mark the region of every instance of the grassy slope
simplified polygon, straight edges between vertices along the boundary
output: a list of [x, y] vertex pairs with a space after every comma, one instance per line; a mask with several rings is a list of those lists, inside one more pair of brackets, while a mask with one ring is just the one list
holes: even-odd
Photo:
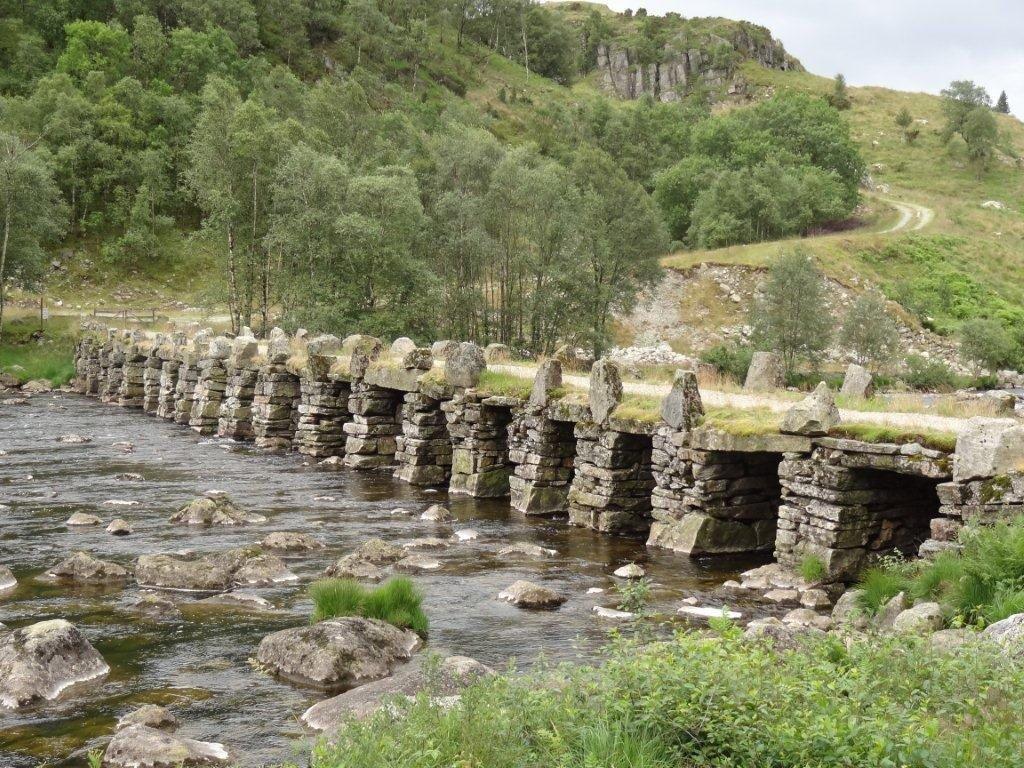
[[[880, 234], [896, 218], [893, 212], [865, 228], [803, 241], [830, 275], [848, 284], [861, 278], [888, 287], [923, 276], [928, 266], [883, 249], [896, 242], [898, 253], [910, 253], [915, 240], [926, 244], [940, 254], [944, 262], [1015, 307], [1024, 307], [1024, 283], [1019, 279], [1024, 263], [1024, 171], [1004, 153], [981, 179], [967, 165], [963, 143], [958, 138], [945, 145], [939, 136], [943, 122], [940, 98], [928, 94], [900, 92], [878, 87], [851, 88], [853, 106], [848, 114], [854, 138], [860, 147], [875, 180], [892, 188], [881, 197], [918, 203], [936, 211], [935, 220], [919, 233]], [[796, 240], [676, 254], [664, 260], [667, 267], [686, 268], [703, 262], [765, 266], [781, 251]], [[831, 86], [831, 80], [806, 73], [770, 71], [754, 65], [744, 65], [742, 74], [759, 92], [787, 90], [825, 94]], [[892, 117], [905, 105], [916, 119], [927, 120], [927, 124], [916, 124], [922, 134], [911, 147], [902, 142]], [[1024, 153], [1024, 125], [1014, 117], [997, 116], [1006, 145]], [[1004, 211], [980, 208], [985, 200], [997, 200], [1007, 205]]]

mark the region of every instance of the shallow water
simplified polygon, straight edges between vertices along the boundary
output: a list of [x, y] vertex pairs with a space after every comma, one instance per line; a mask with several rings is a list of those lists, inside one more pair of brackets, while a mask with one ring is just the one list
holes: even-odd
[[[146, 702], [168, 704], [182, 722], [181, 735], [226, 743], [239, 765], [254, 766], [294, 760], [302, 764], [310, 736], [297, 717], [322, 695], [272, 679], [249, 665], [260, 639], [269, 632], [307, 622], [312, 608], [304, 589], [330, 563], [372, 536], [398, 542], [438, 533], [435, 524], [387, 513], [399, 505], [417, 513], [432, 503], [447, 503], [457, 518], [456, 528], [476, 528], [481, 538], [430, 554], [444, 563], [440, 571], [414, 577], [425, 593], [425, 609], [431, 621], [430, 650], [471, 656], [489, 664], [526, 666], [541, 656], [550, 660], [587, 658], [612, 628], [592, 614], [594, 604], [615, 606], [614, 591], [588, 596], [588, 587], [613, 588], [612, 570], [632, 560], [644, 564], [654, 584], [654, 608], [671, 613], [684, 596], [706, 593], [753, 561], [701, 561], [645, 548], [642, 541], [607, 536], [566, 526], [565, 522], [521, 517], [503, 500], [476, 500], [413, 488], [383, 472], [321, 469], [299, 454], [265, 455], [242, 443], [200, 437], [183, 427], [81, 396], [54, 394], [35, 396], [25, 405], [0, 408], [0, 493], [0, 563], [10, 566], [20, 582], [15, 591], [0, 597], [0, 621], [13, 627], [63, 617], [80, 627], [113, 669], [104, 681], [65, 699], [14, 713], [0, 710], [0, 766], [84, 765], [84, 752], [104, 744], [119, 716]], [[130, 566], [139, 554], [181, 550], [214, 551], [256, 542], [273, 530], [307, 531], [325, 543], [327, 549], [284, 558], [301, 581], [286, 586], [253, 589], [281, 610], [271, 613], [185, 609], [180, 620], [146, 620], [131, 610], [138, 588], [80, 589], [40, 583], [33, 578], [77, 549]], [[269, 522], [247, 527], [198, 529], [168, 524], [170, 513], [210, 488], [223, 490], [247, 509], [266, 515]], [[495, 600], [498, 592], [520, 577], [540, 582], [570, 596], [568, 602], [555, 612], [525, 612]], [[497, 558], [497, 550], [515, 541], [527, 541], [558, 550], [558, 555], [542, 562]], [[69, 528], [63, 522], [76, 510], [101, 516], [104, 526]], [[103, 531], [106, 522], [122, 516], [134, 526], [134, 534], [118, 538]], [[60, 444], [56, 438], [69, 432], [90, 436], [91, 444]], [[117, 479], [121, 473], [140, 473], [143, 481]], [[110, 505], [111, 500], [137, 502], [131, 506]]]

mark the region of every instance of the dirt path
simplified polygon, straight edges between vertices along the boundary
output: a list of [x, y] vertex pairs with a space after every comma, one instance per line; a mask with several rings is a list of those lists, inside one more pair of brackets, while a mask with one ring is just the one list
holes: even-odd
[[[917, 413], [859, 411], [840, 409], [840, 415], [843, 422], [878, 424], [911, 429], [928, 429], [956, 433], [967, 424], [967, 419]], [[716, 407], [749, 408], [767, 408], [774, 412], [784, 412], [793, 406], [794, 401], [761, 394], [730, 393], [712, 390], [702, 389], [701, 396], [705, 405]], [[670, 391], [670, 385], [639, 382], [624, 382], [623, 387], [626, 392], [663, 398]], [[521, 378], [532, 379], [537, 369], [531, 366], [502, 365], [492, 367], [496, 370], [509, 373]], [[562, 381], [575, 387], [589, 390], [589, 377], [576, 375], [564, 375]]]
[[896, 208], [900, 215], [896, 223], [891, 227], [880, 232], [880, 234], [890, 234], [906, 230], [913, 231], [920, 231], [934, 220], [935, 214], [934, 210], [920, 204], [903, 201], [899, 201], [885, 197], [878, 197], [878, 199]]

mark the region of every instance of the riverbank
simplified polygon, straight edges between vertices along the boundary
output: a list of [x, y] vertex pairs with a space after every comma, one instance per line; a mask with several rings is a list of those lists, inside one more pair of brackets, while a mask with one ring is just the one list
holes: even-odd
[[68, 383], [75, 374], [74, 351], [78, 330], [78, 318], [62, 317], [48, 319], [40, 330], [39, 320], [25, 318], [5, 323], [3, 337], [0, 343], [0, 372], [12, 376], [21, 383], [44, 378], [57, 388]]

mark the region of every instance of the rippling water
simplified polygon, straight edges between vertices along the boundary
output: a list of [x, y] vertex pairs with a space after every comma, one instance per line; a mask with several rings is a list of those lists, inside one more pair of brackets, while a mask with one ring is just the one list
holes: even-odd
[[[0, 598], [0, 621], [14, 627], [58, 617], [77, 624], [113, 668], [103, 683], [70, 698], [15, 713], [0, 710], [0, 766], [83, 765], [85, 751], [103, 745], [119, 716], [149, 701], [169, 705], [182, 722], [182, 735], [225, 743], [241, 765], [250, 766], [293, 760], [303, 763], [310, 736], [297, 717], [320, 696], [261, 675], [249, 663], [261, 638], [271, 631], [308, 622], [311, 606], [304, 589], [328, 564], [372, 536], [398, 542], [438, 533], [435, 525], [387, 513], [399, 505], [418, 512], [433, 502], [449, 504], [461, 527], [476, 528], [481, 538], [436, 553], [444, 568], [416, 579], [426, 595], [425, 608], [431, 622], [429, 649], [467, 655], [493, 665], [527, 665], [540, 656], [559, 660], [586, 657], [610, 629], [592, 614], [594, 604], [615, 605], [614, 593], [586, 595], [588, 587], [613, 588], [612, 569], [631, 561], [643, 563], [654, 583], [654, 607], [671, 612], [683, 596], [712, 589], [751, 561], [695, 562], [684, 556], [647, 550], [641, 541], [605, 536], [550, 520], [522, 518], [503, 500], [476, 500], [412, 488], [386, 474], [320, 469], [300, 455], [267, 455], [231, 441], [201, 438], [186, 428], [80, 396], [57, 394], [32, 397], [28, 406], [0, 406], [0, 510], [0, 563], [10, 566], [20, 582], [15, 591]], [[254, 589], [281, 610], [265, 613], [189, 609], [183, 596], [183, 617], [175, 620], [144, 619], [130, 609], [138, 588], [82, 589], [39, 583], [35, 577], [77, 549], [130, 566], [139, 554], [182, 550], [213, 551], [256, 542], [272, 530], [307, 531], [326, 543], [327, 549], [285, 558], [301, 582], [284, 587]], [[269, 518], [263, 525], [199, 530], [166, 522], [171, 512], [210, 488], [224, 490], [238, 503]], [[525, 612], [496, 600], [496, 593], [520, 577], [541, 582], [571, 597], [557, 612]], [[68, 529], [63, 522], [75, 511], [130, 520], [135, 534], [121, 538], [106, 533], [103, 526]], [[518, 540], [556, 549], [559, 555], [543, 562], [499, 559], [496, 550]], [[62, 444], [56, 438], [71, 432], [93, 438], [87, 445]], [[141, 473], [142, 481], [117, 479], [123, 473]], [[136, 502], [133, 506], [110, 505], [116, 500]]]

